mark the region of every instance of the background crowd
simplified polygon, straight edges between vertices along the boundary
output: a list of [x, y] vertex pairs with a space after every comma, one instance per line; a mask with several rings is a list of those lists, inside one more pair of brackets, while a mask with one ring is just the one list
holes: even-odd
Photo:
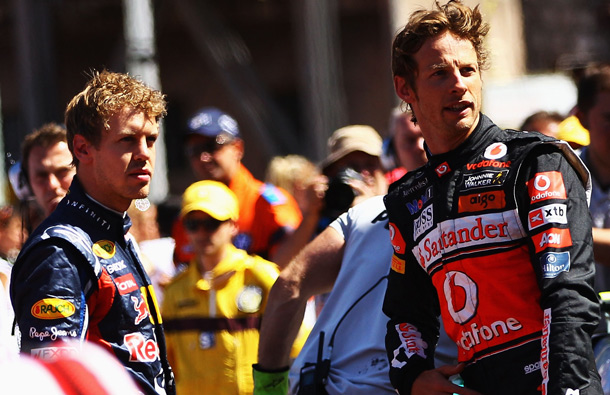
[[[151, 312], [159, 307], [167, 345], [167, 359], [175, 377], [177, 394], [243, 394], [256, 393], [296, 393], [304, 384], [307, 363], [329, 361], [323, 383], [317, 369], [310, 385], [327, 393], [350, 393], [350, 381], [376, 388], [377, 393], [393, 393], [384, 341], [387, 318], [381, 311], [392, 252], [383, 195], [406, 174], [425, 165], [430, 152], [425, 150], [423, 134], [410, 109], [404, 104], [387, 113], [387, 130], [379, 131], [368, 125], [346, 125], [332, 132], [327, 142], [326, 157], [320, 161], [293, 153], [272, 158], [267, 165], [264, 180], [257, 179], [242, 162], [250, 147], [234, 117], [212, 103], [190, 116], [181, 140], [185, 157], [197, 179], [179, 198], [153, 204], [142, 194], [122, 200], [117, 207], [104, 203], [102, 188], [77, 192], [108, 210], [127, 214], [130, 220], [128, 237], [151, 284], [154, 303], [142, 296]], [[0, 360], [16, 362], [20, 341], [14, 327], [15, 314], [11, 301], [11, 272], [19, 252], [36, 228], [53, 214], [64, 197], [79, 185], [77, 173], [86, 178], [86, 163], [75, 166], [73, 132], [68, 133], [64, 124], [48, 122], [30, 133], [23, 142], [20, 161], [10, 169], [11, 203], [0, 210]], [[592, 184], [591, 194], [592, 240], [596, 264], [595, 292], [610, 291], [610, 112], [610, 64], [590, 64], [575, 82], [579, 94], [570, 113], [536, 111], [514, 130], [539, 133], [569, 143], [590, 171]], [[442, 329], [435, 356], [437, 366], [457, 362], [457, 350]], [[92, 173], [108, 171], [99, 163]], [[27, 328], [21, 328], [21, 336], [30, 336]], [[601, 325], [596, 332], [605, 333], [608, 329]]]

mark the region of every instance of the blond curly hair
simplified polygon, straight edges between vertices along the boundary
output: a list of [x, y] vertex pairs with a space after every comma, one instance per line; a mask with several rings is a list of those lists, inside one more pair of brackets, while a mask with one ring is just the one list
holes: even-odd
[[68, 103], [65, 113], [65, 123], [67, 131], [68, 146], [74, 157], [74, 165], [79, 164], [73, 152], [73, 139], [76, 134], [82, 135], [96, 147], [99, 147], [103, 130], [109, 130], [109, 119], [126, 107], [141, 111], [149, 118], [158, 121], [166, 115], [166, 105], [165, 96], [160, 91], [150, 88], [141, 81], [124, 73], [118, 73], [105, 70], [100, 72], [93, 71], [90, 79], [83, 90], [79, 93]]

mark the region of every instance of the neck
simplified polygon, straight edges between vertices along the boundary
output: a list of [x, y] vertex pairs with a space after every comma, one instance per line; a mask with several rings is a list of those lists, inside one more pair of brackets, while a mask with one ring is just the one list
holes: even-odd
[[223, 260], [226, 254], [226, 246], [223, 247], [212, 253], [201, 253], [196, 256], [196, 260], [199, 271], [203, 274], [212, 270]]
[[588, 159], [589, 159], [590, 169], [597, 181], [603, 189], [607, 189], [610, 185], [610, 157], [600, 155], [593, 150], [589, 148], [587, 151]]

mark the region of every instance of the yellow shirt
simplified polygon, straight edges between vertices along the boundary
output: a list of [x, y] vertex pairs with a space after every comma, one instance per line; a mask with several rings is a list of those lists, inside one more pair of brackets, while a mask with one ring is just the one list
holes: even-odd
[[268, 294], [279, 273], [276, 265], [257, 256], [250, 256], [244, 251], [230, 246], [225, 259], [203, 277], [197, 269], [195, 262], [191, 262], [187, 270], [176, 277], [166, 289], [162, 310], [170, 363], [175, 372], [178, 395], [199, 394], [251, 394], [253, 390], [252, 369], [251, 365], [257, 361], [260, 319], [266, 305]]

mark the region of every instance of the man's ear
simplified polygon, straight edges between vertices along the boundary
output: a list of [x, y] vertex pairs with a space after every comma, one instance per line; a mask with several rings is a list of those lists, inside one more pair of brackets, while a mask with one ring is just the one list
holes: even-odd
[[75, 134], [73, 141], [73, 153], [79, 163], [88, 163], [91, 159], [91, 152], [93, 148], [90, 142], [83, 136], [79, 134]]
[[235, 138], [237, 139], [232, 143], [234, 146], [236, 150], [236, 154], [239, 160], [241, 161], [243, 157], [245, 148], [243, 140], [239, 138]]
[[409, 86], [404, 78], [399, 76], [394, 76], [394, 86], [396, 94], [405, 102], [409, 104], [413, 103], [415, 99], [415, 93], [410, 86]]

